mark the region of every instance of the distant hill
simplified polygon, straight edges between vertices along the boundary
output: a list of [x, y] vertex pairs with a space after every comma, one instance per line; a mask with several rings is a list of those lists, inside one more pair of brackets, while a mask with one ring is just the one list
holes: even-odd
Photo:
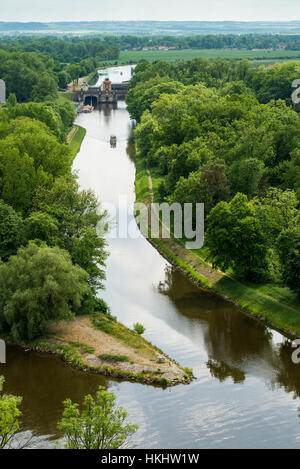
[[217, 22], [195, 21], [102, 21], [80, 22], [51, 22], [47, 23], [31, 22], [0, 22], [0, 34], [41, 33], [58, 33], [77, 34], [96, 33], [124, 35], [124, 34], [137, 35], [183, 35], [206, 34], [276, 34], [300, 34], [300, 21], [280, 22], [241, 22], [231, 21]]

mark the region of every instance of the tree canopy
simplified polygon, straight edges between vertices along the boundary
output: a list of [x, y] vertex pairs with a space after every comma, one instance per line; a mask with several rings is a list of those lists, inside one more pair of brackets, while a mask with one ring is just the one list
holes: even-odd
[[56, 319], [69, 319], [73, 317], [75, 311], [79, 309], [84, 294], [88, 292], [87, 273], [78, 266], [73, 265], [69, 254], [57, 247], [49, 247], [43, 244], [37, 245], [32, 242], [26, 247], [20, 248], [17, 254], [10, 257], [6, 263], [0, 265], [0, 330], [5, 334], [10, 334], [14, 340], [32, 340], [38, 337], [44, 332], [48, 321]]

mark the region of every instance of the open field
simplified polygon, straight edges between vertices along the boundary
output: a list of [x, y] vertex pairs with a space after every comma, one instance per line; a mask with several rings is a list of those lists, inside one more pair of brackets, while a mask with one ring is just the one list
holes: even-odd
[[150, 62], [160, 60], [168, 62], [175, 62], [183, 60], [189, 60], [200, 57], [210, 59], [216, 58], [235, 59], [246, 59], [254, 61], [258, 60], [275, 61], [294, 59], [295, 60], [300, 59], [300, 51], [288, 51], [284, 50], [268, 51], [254, 51], [244, 50], [222, 49], [205, 49], [201, 50], [193, 49], [186, 49], [182, 50], [169, 50], [161, 51], [157, 50], [153, 51], [121, 51], [119, 60], [119, 64], [127, 63], [130, 62], [135, 63], [141, 60], [146, 60]]

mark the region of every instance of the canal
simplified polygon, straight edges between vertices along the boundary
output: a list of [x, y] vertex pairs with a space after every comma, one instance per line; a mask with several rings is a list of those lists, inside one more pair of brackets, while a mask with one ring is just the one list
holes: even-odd
[[[166, 390], [134, 383], [112, 381], [100, 376], [79, 372], [68, 367], [55, 357], [24, 351], [10, 346], [6, 365], [0, 365], [0, 373], [6, 376], [6, 391], [23, 396], [23, 430], [29, 430], [42, 439], [35, 445], [46, 446], [57, 437], [56, 423], [61, 414], [63, 400], [67, 397], [80, 401], [86, 393], [95, 391], [101, 383], [117, 395], [118, 402], [129, 411], [129, 421], [140, 426], [131, 443], [133, 447], [150, 448], [291, 448], [299, 446], [300, 430], [298, 413], [300, 389], [299, 365], [294, 365], [291, 360], [292, 347], [283, 336], [246, 316], [230, 304], [212, 294], [201, 291], [179, 273], [140, 235], [134, 238], [108, 239], [110, 255], [107, 262], [107, 277], [104, 291], [100, 293], [120, 321], [130, 327], [138, 320], [146, 327], [145, 337], [183, 365], [193, 368], [197, 379], [190, 385], [181, 385]], [[76, 122], [88, 130], [81, 149], [74, 162], [81, 188], [94, 190], [101, 201], [117, 205], [121, 194], [132, 209], [135, 198], [134, 187], [135, 172], [134, 149], [128, 139], [133, 126], [124, 102], [119, 102], [117, 107], [105, 107], [90, 114], [80, 114]], [[118, 67], [107, 71], [112, 81], [126, 80], [130, 73], [130, 67]], [[111, 148], [109, 142], [111, 133], [117, 136], [117, 148]]]

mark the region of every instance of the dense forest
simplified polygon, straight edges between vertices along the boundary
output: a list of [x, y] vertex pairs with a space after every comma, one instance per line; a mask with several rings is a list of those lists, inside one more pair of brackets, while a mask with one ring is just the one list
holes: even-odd
[[256, 49], [277, 49], [284, 46], [287, 50], [300, 50], [300, 35], [264, 35], [246, 34], [242, 35], [226, 34], [209, 34], [207, 35], [181, 36], [166, 35], [150, 36], [106, 36], [105, 40], [123, 50], [126, 49], [147, 47], [151, 46], [156, 47], [161, 45], [170, 47], [171, 46], [181, 49], [221, 49], [225, 48], [238, 49], [245, 49], [249, 50]]
[[184, 36], [170, 35], [146, 35], [142, 36], [134, 35], [98, 35], [75, 37], [67, 37], [61, 38], [53, 36], [0, 36], [0, 48], [4, 46], [7, 50], [23, 52], [38, 52], [49, 55], [54, 59], [61, 62], [77, 62], [83, 59], [91, 57], [97, 60], [117, 59], [119, 54], [119, 49], [123, 50], [135, 48], [166, 46], [181, 49], [245, 49], [249, 50], [256, 49], [277, 49], [283, 46], [287, 50], [300, 50], [300, 35], [244, 34], [239, 35], [233, 34], [203, 34]]
[[2, 336], [10, 335], [13, 340], [33, 340], [43, 333], [48, 320], [53, 319], [71, 318], [76, 313], [92, 311], [105, 308], [105, 304], [95, 298], [96, 290], [101, 288], [104, 275], [103, 269], [106, 253], [103, 239], [98, 237], [96, 227], [98, 223], [105, 215], [98, 210], [98, 201], [91, 191], [80, 191], [76, 178], [70, 170], [74, 156], [65, 138], [73, 123], [75, 116], [73, 105], [67, 101], [61, 104], [47, 102], [41, 103], [17, 103], [11, 96], [6, 104], [0, 110], [0, 317], [0, 329]]
[[48, 55], [56, 61], [67, 63], [74, 62], [79, 62], [84, 59], [93, 58], [98, 61], [110, 59], [117, 59], [119, 54], [118, 47], [108, 38], [103, 39], [99, 36], [69, 37], [60, 38], [53, 36], [12, 36], [6, 37], [0, 37], [0, 48], [4, 46], [7, 51], [32, 52], [36, 52]]
[[57, 97], [57, 88], [65, 89], [68, 83], [79, 78], [87, 75], [95, 70], [101, 61], [108, 59], [118, 59], [119, 49], [98, 38], [82, 40], [74, 42], [55, 38], [40, 38], [36, 40], [22, 37], [9, 40], [0, 41], [0, 77], [5, 80], [8, 94], [15, 93], [18, 102], [35, 101], [40, 102]]
[[160, 201], [187, 203], [205, 202], [206, 217], [205, 248], [208, 258], [214, 266], [231, 272], [240, 279], [261, 282], [265, 281], [288, 285], [294, 291], [300, 293], [300, 219], [299, 212], [300, 190], [300, 120], [291, 103], [291, 83], [299, 74], [298, 62], [280, 64], [267, 68], [255, 68], [248, 62], [197, 59], [174, 66], [162, 62], [151, 64], [145, 62], [138, 64], [127, 98], [129, 112], [138, 123], [135, 135], [138, 158], [146, 159], [149, 167], [161, 180], [158, 190]]

